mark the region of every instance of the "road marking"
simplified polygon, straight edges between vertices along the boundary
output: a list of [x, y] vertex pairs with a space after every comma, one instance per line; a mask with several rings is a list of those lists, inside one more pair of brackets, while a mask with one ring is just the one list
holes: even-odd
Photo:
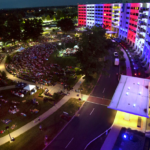
[[107, 100], [112, 100], [110, 99], [109, 99], [101, 97], [91, 96], [90, 94], [90, 98], [91, 97], [99, 98]]
[[106, 106], [107, 107], [109, 105], [106, 105], [94, 102], [88, 101], [87, 102], [99, 105]]
[[94, 107], [90, 114], [90, 116], [93, 112], [95, 108]]
[[103, 94], [105, 92], [105, 88], [104, 87]]
[[67, 148], [74, 138], [73, 137], [67, 145], [66, 144], [65, 150]]

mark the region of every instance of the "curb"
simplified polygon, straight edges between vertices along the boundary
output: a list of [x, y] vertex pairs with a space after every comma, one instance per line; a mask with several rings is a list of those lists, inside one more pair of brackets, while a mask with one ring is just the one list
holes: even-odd
[[76, 116], [83, 106], [85, 102], [84, 102], [74, 115], [71, 119], [59, 132], [60, 133], [56, 133], [58, 134], [48, 143], [49, 144], [45, 146], [42, 150], [44, 150], [57, 138], [61, 133], [69, 124], [74, 118]]
[[106, 130], [98, 136], [89, 142], [84, 149], [85, 150], [86, 150], [86, 149], [89, 145], [100, 137], [106, 132], [110, 129], [111, 129], [113, 125], [111, 127]]
[[95, 88], [97, 85], [97, 84], [99, 81], [101, 77], [101, 73], [98, 79], [96, 84], [93, 89], [89, 95], [90, 96], [93, 92]]

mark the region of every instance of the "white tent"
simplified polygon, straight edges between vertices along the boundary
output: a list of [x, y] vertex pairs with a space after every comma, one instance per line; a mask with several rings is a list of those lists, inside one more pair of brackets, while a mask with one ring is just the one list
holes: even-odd
[[30, 91], [34, 89], [35, 89], [36, 86], [34, 85], [26, 85], [28, 86], [24, 87], [24, 90]]
[[76, 45], [73, 47], [79, 49], [78, 45]]
[[21, 48], [16, 51], [19, 51], [20, 52], [26, 48], [21, 47]]

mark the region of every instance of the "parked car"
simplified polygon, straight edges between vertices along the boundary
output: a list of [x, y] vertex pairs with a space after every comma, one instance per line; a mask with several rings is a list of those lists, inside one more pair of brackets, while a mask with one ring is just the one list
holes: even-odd
[[118, 53], [116, 52], [114, 52], [114, 56], [117, 57], [118, 57]]

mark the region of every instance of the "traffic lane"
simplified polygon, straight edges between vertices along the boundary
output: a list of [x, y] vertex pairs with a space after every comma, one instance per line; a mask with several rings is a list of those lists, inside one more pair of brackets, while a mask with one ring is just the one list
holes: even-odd
[[[59, 136], [60, 137], [58, 137], [54, 140], [50, 146], [48, 146], [47, 150], [49, 149], [52, 150], [61, 150], [65, 149], [66, 145], [68, 149], [69, 145], [67, 144], [71, 141], [72, 142], [74, 142], [70, 140], [75, 137], [74, 136], [78, 127], [81, 125], [84, 125], [84, 122], [87, 122], [84, 120], [88, 120], [89, 114], [90, 114], [92, 109], [94, 108], [92, 107], [96, 104], [92, 104], [90, 105], [86, 103], [85, 103], [79, 113], [80, 115], [79, 117], [75, 117], [69, 124], [62, 132]], [[81, 116], [83, 117], [80, 117]]]
[[[111, 126], [113, 122], [116, 112], [116, 111], [109, 109], [107, 109], [107, 107], [90, 103], [86, 102], [82, 109], [81, 109], [79, 117], [75, 117], [69, 124], [55, 140], [48, 146], [47, 150], [49, 149], [52, 150], [61, 150], [65, 149], [66, 150], [74, 150], [78, 149], [79, 150], [83, 150], [87, 143], [94, 138], [103, 132]], [[72, 141], [71, 142], [71, 143], [68, 142]], [[94, 107], [94, 112], [93, 110]], [[92, 115], [91, 113], [92, 111]], [[73, 141], [72, 139], [73, 137]]]
[[113, 70], [114, 74], [113, 72], [110, 77], [109, 84], [107, 86], [107, 90], [105, 92], [105, 98], [110, 99], [111, 99], [114, 94], [116, 89], [118, 85], [118, 81], [119, 83], [118, 79], [118, 75], [115, 74], [119, 72], [119, 66], [115, 66], [114, 68], [113, 66]]
[[118, 84], [118, 76], [116, 76], [116, 73], [120, 72], [119, 71], [119, 67], [117, 66], [112, 66], [109, 71], [108, 73], [109, 75], [107, 76], [101, 75], [101, 77], [97, 83], [97, 84], [94, 89], [91, 95], [91, 96], [102, 97], [109, 99], [113, 96], [115, 90]]
[[74, 137], [74, 141], [71, 143], [70, 148], [72, 150], [77, 150], [75, 149], [82, 150], [83, 150], [88, 143], [96, 137], [102, 133], [106, 130], [111, 126], [113, 122], [115, 117], [116, 111], [109, 109], [108, 110], [106, 106], [97, 105], [97, 109], [96, 107], [92, 114], [92, 117], [88, 117], [89, 119], [87, 123], [84, 119], [83, 120], [84, 116], [82, 117], [83, 121], [86, 125], [77, 129], [77, 132], [75, 136]]
[[103, 75], [102, 74], [99, 80], [94, 88], [94, 89], [91, 94], [91, 96], [102, 97], [103, 97], [103, 92], [105, 92], [106, 86], [104, 85], [109, 84], [106, 82], [109, 82], [108, 79], [109, 78]]

